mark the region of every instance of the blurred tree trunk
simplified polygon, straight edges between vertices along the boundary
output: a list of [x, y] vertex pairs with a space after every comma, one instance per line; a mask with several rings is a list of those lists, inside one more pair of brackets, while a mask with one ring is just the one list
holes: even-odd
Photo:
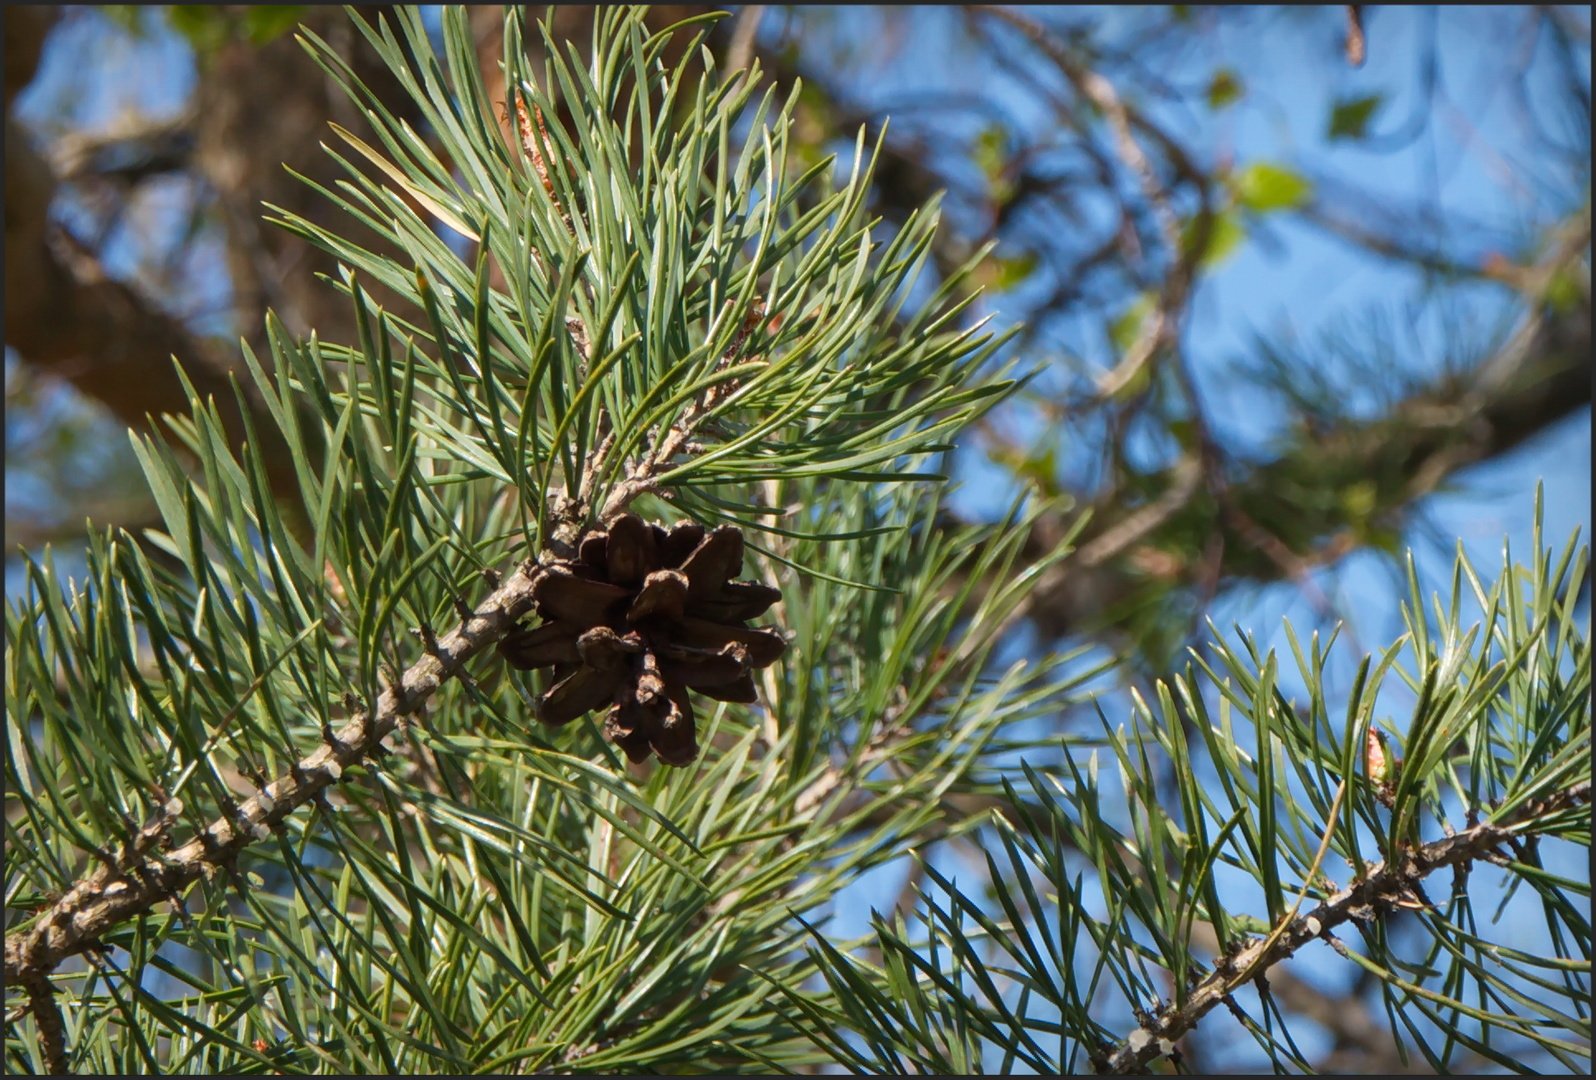
[[[268, 308], [276, 312], [294, 336], [307, 337], [313, 329], [325, 340], [350, 341], [353, 323], [348, 300], [318, 278], [337, 272], [331, 257], [261, 219], [267, 202], [320, 225], [344, 227], [345, 213], [288, 171], [330, 188], [344, 173], [323, 149], [330, 120], [365, 138], [371, 129], [355, 106], [289, 33], [261, 45], [235, 35], [202, 60], [197, 96], [195, 168], [215, 193], [217, 212], [227, 237], [227, 263], [233, 291], [235, 324], [257, 349], [264, 340], [263, 319]], [[417, 122], [417, 110], [392, 74], [339, 7], [307, 7], [303, 15], [304, 24], [335, 47], [374, 94], [400, 116]], [[374, 23], [384, 8], [372, 5], [354, 9], [361, 18]], [[376, 283], [364, 283], [380, 297]]]

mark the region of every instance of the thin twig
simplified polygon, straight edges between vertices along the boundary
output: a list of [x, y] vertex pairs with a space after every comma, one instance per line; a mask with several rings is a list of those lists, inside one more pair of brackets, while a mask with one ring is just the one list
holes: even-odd
[[157, 119], [144, 116], [126, 117], [99, 132], [71, 132], [57, 139], [49, 154], [58, 178], [64, 181], [88, 180], [133, 185], [153, 176], [180, 172], [189, 167], [195, 141], [193, 112], [186, 112], [173, 117]]
[[[1002, 7], [978, 8], [979, 13], [999, 20], [1017, 29], [1058, 67], [1078, 94], [1104, 113], [1114, 137], [1115, 150], [1122, 163], [1135, 175], [1158, 226], [1160, 236], [1171, 258], [1156, 309], [1150, 313], [1120, 362], [1098, 379], [1096, 390], [1099, 400], [1112, 398], [1134, 382], [1160, 350], [1175, 340], [1197, 262], [1207, 245], [1213, 219], [1208, 192], [1201, 173], [1190, 165], [1171, 139], [1121, 98], [1110, 79], [1078, 62], [1034, 19]], [[1200, 200], [1191, 243], [1182, 245], [1179, 222], [1169, 195], [1136, 135], [1138, 129], [1163, 147], [1180, 174], [1195, 183]]]
[[759, 26], [765, 10], [765, 5], [759, 4], [745, 5], [736, 18], [731, 41], [726, 53], [726, 71], [733, 72], [748, 69]]
[[1193, 456], [1181, 460], [1171, 471], [1170, 486], [1155, 499], [1135, 510], [1066, 556], [1039, 577], [1034, 587], [1003, 617], [998, 634], [1029, 618], [1041, 607], [1046, 606], [1059, 590], [1068, 588], [1072, 575], [1097, 569], [1117, 559], [1184, 509], [1198, 490], [1203, 469]]
[[1411, 902], [1416, 885], [1432, 872], [1485, 857], [1496, 848], [1516, 838], [1534, 820], [1590, 801], [1590, 781], [1583, 782], [1526, 807], [1509, 821], [1483, 823], [1450, 836], [1397, 853], [1390, 859], [1373, 867], [1364, 879], [1331, 896], [1306, 916], [1284, 918], [1268, 937], [1258, 940], [1229, 959], [1192, 991], [1183, 1005], [1171, 1005], [1148, 1018], [1123, 1041], [1101, 1067], [1101, 1072], [1119, 1074], [1142, 1072], [1215, 1007], [1225, 1002], [1239, 986], [1295, 954], [1306, 944], [1352, 919], [1367, 917], [1369, 912], [1388, 912]]
[[1196, 492], [1201, 475], [1200, 465], [1194, 457], [1183, 458], [1170, 472], [1170, 485], [1154, 500], [1133, 512], [1080, 547], [1070, 560], [1074, 565], [1095, 568], [1114, 560], [1169, 520], [1184, 507]]
[[1363, 24], [1362, 9], [1363, 5], [1351, 4], [1346, 6], [1347, 22], [1347, 32], [1345, 48], [1347, 62], [1352, 67], [1357, 68], [1362, 66], [1366, 57], [1366, 37]]

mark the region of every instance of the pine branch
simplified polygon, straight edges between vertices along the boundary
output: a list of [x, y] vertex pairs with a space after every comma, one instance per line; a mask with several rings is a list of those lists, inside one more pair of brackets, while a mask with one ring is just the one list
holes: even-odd
[[[63, 1019], [59, 1006], [55, 1000], [55, 990], [46, 973], [31, 970], [14, 980], [24, 989], [28, 999], [27, 1010], [32, 1012], [35, 1018], [46, 1069], [52, 1075], [63, 1074], [68, 1071], [69, 1060], [66, 1045]], [[13, 982], [8, 970], [7, 983]]]
[[287, 816], [318, 799], [347, 770], [380, 751], [381, 742], [397, 728], [403, 718], [417, 713], [444, 682], [460, 673], [466, 661], [497, 643], [531, 607], [533, 590], [542, 572], [529, 563], [511, 574], [476, 610], [405, 671], [397, 684], [384, 690], [373, 713], [357, 716], [336, 732], [328, 731], [326, 744], [299, 760], [295, 766], [239, 806], [235, 818], [220, 818], [169, 855], [146, 856], [135, 842], [129, 859], [114, 859], [77, 883], [28, 929], [6, 935], [3, 975], [7, 984], [33, 988], [66, 958], [92, 948], [106, 932], [182, 891], [200, 878], [227, 871], [249, 843], [267, 839]]
[[1487, 822], [1407, 851], [1372, 868], [1364, 879], [1330, 897], [1306, 916], [1285, 918], [1273, 933], [1221, 961], [1214, 972], [1189, 994], [1184, 1003], [1161, 1010], [1136, 1029], [1103, 1062], [1099, 1071], [1113, 1075], [1142, 1072], [1238, 988], [1293, 955], [1312, 940], [1321, 937], [1336, 948], [1339, 944], [1330, 931], [1352, 920], [1366, 920], [1388, 913], [1413, 898], [1415, 887], [1434, 871], [1496, 856], [1495, 848], [1515, 840], [1542, 818], [1588, 803], [1591, 796], [1589, 780], [1525, 807], [1507, 822]]
[[[600, 520], [606, 521], [623, 512], [630, 503], [642, 495], [660, 493], [658, 478], [676, 456], [690, 448], [692, 436], [710, 411], [739, 387], [736, 379], [712, 385], [689, 402], [673, 424], [655, 440], [652, 449], [609, 493], [599, 515]], [[763, 317], [765, 309], [763, 299], [756, 301], [743, 325], [719, 360], [716, 370], [723, 370], [736, 362], [740, 350], [754, 328]], [[613, 431], [590, 461], [582, 490], [591, 490], [613, 444]]]

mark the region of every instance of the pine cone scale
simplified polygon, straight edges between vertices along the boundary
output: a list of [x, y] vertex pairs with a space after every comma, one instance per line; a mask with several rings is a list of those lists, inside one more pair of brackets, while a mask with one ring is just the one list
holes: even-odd
[[779, 590], [758, 583], [732, 581], [722, 586], [719, 596], [698, 606], [695, 612], [701, 616], [719, 621], [743, 621], [760, 616], [782, 597]]
[[575, 671], [558, 682], [539, 700], [538, 720], [553, 726], [560, 726], [610, 701], [618, 685], [617, 679], [583, 663], [576, 667]]
[[662, 654], [660, 661], [660, 670], [667, 682], [674, 682], [696, 690], [722, 685], [736, 680], [748, 670], [749, 660], [746, 649], [734, 643], [720, 653], [707, 653], [700, 650], [691, 650], [694, 655], [689, 658], [673, 658]]
[[634, 624], [652, 616], [661, 616], [672, 619], [682, 618], [689, 593], [688, 580], [682, 572], [675, 570], [660, 570], [649, 573], [627, 614], [627, 622]]
[[752, 666], [763, 667], [775, 662], [785, 652], [786, 640], [773, 631], [753, 629], [737, 624], [717, 622], [688, 615], [677, 621], [674, 640], [688, 646], [704, 649], [718, 649], [735, 642], [748, 649]]
[[757, 701], [757, 688], [751, 673], [746, 673], [729, 683], [703, 687], [698, 690], [707, 697], [724, 702], [750, 704]]
[[499, 652], [512, 666], [525, 670], [555, 664], [568, 663], [573, 664], [580, 661], [576, 638], [581, 627], [557, 621], [545, 623], [534, 629], [514, 628], [498, 645]]
[[657, 565], [658, 555], [652, 531], [638, 518], [632, 515], [625, 515], [615, 521], [608, 533], [605, 563], [608, 581], [618, 585], [629, 586], [641, 581], [647, 573]]
[[628, 590], [606, 582], [587, 580], [563, 568], [553, 567], [541, 578], [533, 591], [534, 603], [540, 615], [547, 619], [555, 619], [585, 627], [609, 623], [616, 607], [628, 598]]
[[630, 657], [643, 653], [644, 645], [632, 635], [621, 636], [608, 626], [597, 626], [580, 635], [576, 642], [581, 663], [604, 673], [618, 675], [622, 674]]
[[741, 570], [743, 551], [743, 539], [740, 531], [728, 526], [715, 529], [682, 563], [680, 571], [688, 577], [688, 599], [693, 602], [709, 600], [717, 596], [726, 582]]
[[704, 526], [688, 522], [684, 522], [672, 527], [659, 545], [662, 566], [679, 568], [684, 560], [700, 545], [705, 535]]
[[593, 567], [603, 567], [607, 565], [607, 534], [602, 532], [589, 534], [580, 541], [579, 548], [578, 564]]

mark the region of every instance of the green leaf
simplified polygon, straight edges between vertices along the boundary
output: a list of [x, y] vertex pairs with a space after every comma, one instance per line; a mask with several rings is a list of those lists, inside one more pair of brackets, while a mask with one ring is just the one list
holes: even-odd
[[1153, 292], [1142, 292], [1110, 325], [1108, 332], [1109, 340], [1118, 352], [1124, 353], [1136, 339], [1146, 319], [1153, 310], [1157, 299]]
[[1220, 111], [1240, 100], [1245, 94], [1245, 86], [1235, 71], [1229, 68], [1221, 68], [1214, 73], [1205, 92], [1205, 99], [1210, 110]]
[[1313, 187], [1310, 181], [1294, 170], [1267, 162], [1254, 162], [1231, 177], [1231, 188], [1238, 204], [1257, 214], [1302, 207], [1312, 198]]
[[1357, 524], [1365, 523], [1378, 506], [1379, 488], [1374, 481], [1365, 479], [1351, 482], [1343, 488], [1340, 494], [1341, 507], [1350, 521]]
[[237, 11], [218, 5], [168, 5], [165, 12], [171, 27], [186, 38], [197, 53], [206, 54], [233, 40], [243, 40], [255, 46], [265, 45], [297, 27], [305, 16], [306, 5], [252, 5]]
[[971, 151], [971, 158], [989, 180], [997, 179], [1008, 165], [1007, 136], [1005, 131], [1000, 125], [992, 124], [984, 128], [976, 138]]
[[1570, 266], [1556, 271], [1546, 283], [1544, 295], [1545, 303], [1558, 315], [1567, 315], [1573, 312], [1582, 304], [1588, 302], [1588, 288]]
[[1201, 252], [1195, 250], [1198, 240], [1197, 222], [1195, 218], [1183, 225], [1181, 237], [1183, 250], [1188, 257], [1196, 255], [1198, 268], [1211, 269], [1232, 254], [1246, 237], [1246, 230], [1239, 217], [1233, 210], [1217, 212], [1212, 218], [1205, 244]]
[[1047, 497], [1056, 497], [1060, 492], [1058, 479], [1057, 440], [1045, 440], [1030, 452], [1015, 448], [1002, 447], [991, 450], [988, 455], [995, 463], [1000, 464], [1011, 470], [1015, 475], [1031, 482]]
[[137, 40], [144, 40], [148, 35], [148, 29], [144, 21], [144, 7], [140, 5], [122, 4], [100, 5], [100, 12], [115, 25]]
[[997, 291], [1008, 291], [1022, 283], [1030, 277], [1038, 264], [1039, 258], [1035, 251], [1028, 251], [1011, 258], [997, 258], [993, 260], [994, 270], [984, 283], [990, 288]]
[[225, 42], [230, 34], [229, 21], [210, 5], [169, 5], [166, 10], [167, 17], [173, 29], [185, 37], [195, 52], [203, 56], [213, 51]]
[[1363, 96], [1337, 99], [1331, 110], [1327, 130], [1327, 137], [1332, 140], [1343, 139], [1360, 139], [1365, 137], [1368, 125], [1384, 100], [1381, 93]]

